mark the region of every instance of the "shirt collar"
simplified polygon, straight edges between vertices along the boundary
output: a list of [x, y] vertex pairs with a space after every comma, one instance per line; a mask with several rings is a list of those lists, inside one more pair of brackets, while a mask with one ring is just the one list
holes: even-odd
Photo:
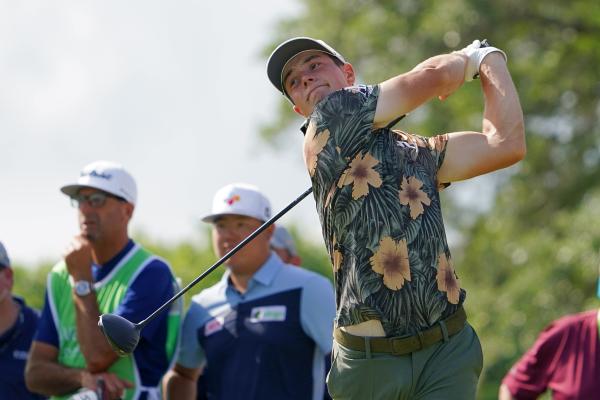
[[277, 255], [272, 251], [271, 254], [265, 263], [254, 275], [252, 279], [253, 280], [265, 286], [269, 286], [272, 282], [279, 271], [282, 268], [283, 264]]
[[[269, 286], [273, 281], [278, 273], [284, 265], [280, 258], [273, 252], [272, 252], [267, 260], [252, 277], [249, 283], [248, 288], [249, 290], [253, 286], [252, 282], [257, 282], [264, 286]], [[221, 279], [221, 283], [226, 287], [230, 285], [230, 281], [229, 278], [231, 273], [228, 268]]]
[[300, 130], [302, 133], [304, 137], [306, 134], [307, 129], [310, 121], [309, 119], [306, 119], [304, 123], [300, 126]]
[[130, 238], [127, 243], [122, 250], [121, 250], [112, 258], [101, 266], [94, 264], [92, 269], [96, 282], [101, 280], [108, 275], [121, 260], [133, 247], [135, 243]]

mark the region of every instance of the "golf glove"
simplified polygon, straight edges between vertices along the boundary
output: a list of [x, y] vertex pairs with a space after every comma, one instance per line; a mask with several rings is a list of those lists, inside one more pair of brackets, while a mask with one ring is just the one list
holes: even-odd
[[474, 40], [471, 44], [460, 50], [458, 52], [468, 56], [467, 66], [465, 70], [465, 75], [464, 79], [468, 82], [471, 81], [478, 76], [481, 63], [487, 55], [493, 52], [500, 52], [506, 61], [507, 59], [506, 54], [501, 50], [495, 47], [490, 46], [486, 39], [482, 40]]

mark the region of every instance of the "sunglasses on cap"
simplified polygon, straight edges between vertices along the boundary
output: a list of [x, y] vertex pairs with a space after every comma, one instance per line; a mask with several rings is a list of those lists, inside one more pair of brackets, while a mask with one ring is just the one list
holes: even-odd
[[113, 198], [121, 202], [126, 202], [126, 200], [118, 196], [113, 195], [105, 192], [96, 192], [88, 195], [78, 194], [71, 197], [71, 203], [73, 207], [78, 208], [82, 205], [86, 203], [93, 208], [99, 208], [103, 206], [106, 202], [107, 198]]

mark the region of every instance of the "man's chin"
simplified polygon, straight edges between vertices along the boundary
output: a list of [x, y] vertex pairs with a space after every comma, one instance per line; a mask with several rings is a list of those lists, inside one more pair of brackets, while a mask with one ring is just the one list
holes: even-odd
[[91, 242], [96, 242], [99, 236], [98, 232], [97, 232], [86, 230], [85, 229], [81, 231], [81, 235], [86, 239]]

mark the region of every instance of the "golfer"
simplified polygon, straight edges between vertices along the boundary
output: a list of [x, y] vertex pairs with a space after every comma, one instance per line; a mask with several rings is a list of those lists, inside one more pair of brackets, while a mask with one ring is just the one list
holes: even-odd
[[129, 238], [128, 228], [137, 200], [137, 188], [133, 177], [118, 163], [98, 161], [85, 166], [76, 182], [62, 187], [61, 191], [70, 197], [78, 212], [80, 233], [72, 239], [64, 254], [64, 259], [54, 266], [48, 277], [45, 303], [27, 365], [26, 382], [31, 390], [56, 398], [65, 398], [83, 389], [98, 390], [98, 382], [103, 382], [105, 398], [142, 399], [156, 399], [160, 397], [159, 382], [168, 369], [177, 347], [181, 310], [176, 306], [161, 315], [143, 330], [139, 345], [132, 355], [121, 357], [111, 348], [97, 325], [100, 313], [114, 313], [133, 321], [140, 321], [173, 296], [176, 286], [173, 274], [165, 261], [154, 256]]
[[[271, 225], [226, 261], [227, 270], [218, 283], [194, 296], [184, 319], [181, 348], [176, 365], [163, 381], [168, 399], [196, 399], [196, 380], [202, 375], [198, 393], [209, 399], [234, 400], [284, 399], [289, 400], [323, 400], [325, 391], [325, 380], [331, 349], [331, 340], [335, 307], [333, 288], [327, 279], [313, 272], [284, 263], [269, 247], [275, 226]], [[224, 256], [271, 217], [270, 201], [254, 186], [246, 184], [231, 184], [220, 189], [214, 196], [212, 211], [202, 219], [211, 224], [214, 251], [220, 257]]]
[[[294, 111], [306, 119], [302, 129], [304, 133], [304, 160], [310, 176], [325, 241], [334, 270], [337, 310], [335, 323], [332, 367], [328, 376], [328, 390], [333, 399], [473, 399], [482, 365], [482, 350], [476, 334], [467, 322], [463, 305], [466, 295], [457, 274], [447, 242], [441, 211], [439, 190], [451, 183], [504, 168], [521, 160], [525, 154], [524, 125], [519, 99], [508, 70], [503, 52], [476, 41], [461, 51], [436, 56], [421, 63], [411, 70], [376, 85], [356, 85], [356, 71], [337, 51], [323, 41], [305, 37], [286, 40], [275, 49], [268, 60], [267, 73], [272, 84], [292, 102]], [[428, 138], [390, 129], [399, 118], [433, 98], [445, 99], [476, 75], [480, 75], [485, 104], [482, 132], [467, 131], [443, 134]]]

